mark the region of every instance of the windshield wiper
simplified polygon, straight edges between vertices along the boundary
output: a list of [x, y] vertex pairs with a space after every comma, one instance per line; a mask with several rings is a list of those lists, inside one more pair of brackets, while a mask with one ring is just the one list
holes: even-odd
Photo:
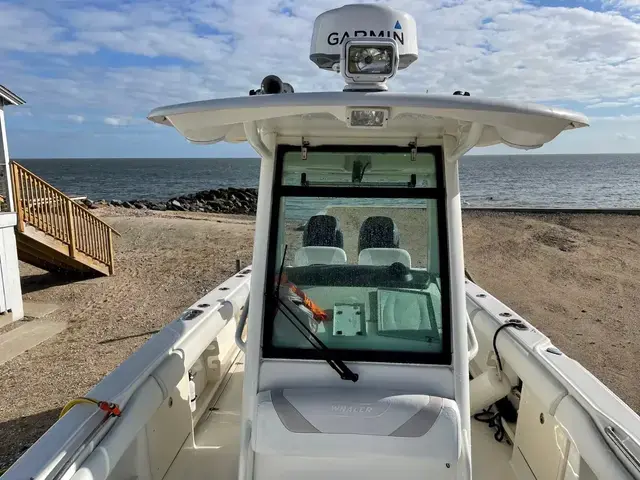
[[322, 353], [325, 361], [339, 374], [341, 379], [356, 382], [358, 381], [359, 375], [351, 370], [336, 354], [336, 352], [332, 350], [323, 342], [314, 333], [293, 311], [280, 297], [280, 291], [281, 281], [287, 248], [285, 244], [282, 262], [280, 268], [277, 286], [275, 293], [278, 308], [285, 317], [316, 350]]

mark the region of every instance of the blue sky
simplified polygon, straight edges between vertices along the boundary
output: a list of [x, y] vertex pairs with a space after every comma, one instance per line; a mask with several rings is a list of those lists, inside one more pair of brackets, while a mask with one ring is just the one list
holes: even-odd
[[[255, 156], [248, 145], [191, 145], [170, 128], [155, 126], [145, 119], [149, 111], [161, 105], [247, 94], [266, 74], [277, 74], [301, 91], [341, 89], [341, 76], [317, 69], [308, 58], [313, 21], [318, 14], [350, 2], [325, 0], [304, 1], [292, 0], [144, 0], [121, 2], [102, 0], [0, 0], [0, 82], [29, 102], [24, 107], [6, 107], [11, 157], [150, 157]], [[394, 78], [392, 90], [449, 94], [462, 88], [475, 95], [533, 101], [580, 111], [589, 116], [592, 127], [568, 133], [534, 153], [621, 153], [640, 151], [640, 0], [530, 0], [399, 0], [388, 4], [413, 15], [418, 25], [420, 60]], [[522, 153], [505, 147], [490, 147], [472, 153]]]

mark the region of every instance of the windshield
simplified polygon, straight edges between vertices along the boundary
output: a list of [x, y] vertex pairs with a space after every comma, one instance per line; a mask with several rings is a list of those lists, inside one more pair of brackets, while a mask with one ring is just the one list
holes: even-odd
[[[276, 171], [268, 276], [274, 296], [267, 304], [263, 344], [265, 357], [290, 358], [321, 358], [309, 337], [316, 337], [342, 360], [425, 363], [450, 363], [450, 354], [447, 283], [442, 281], [441, 258], [446, 251], [443, 210], [444, 196], [439, 161], [439, 150], [418, 151], [412, 155], [410, 148], [360, 149], [356, 152], [338, 147], [309, 150], [305, 160], [300, 149], [280, 146]], [[296, 328], [276, 304], [286, 301], [305, 328]]]

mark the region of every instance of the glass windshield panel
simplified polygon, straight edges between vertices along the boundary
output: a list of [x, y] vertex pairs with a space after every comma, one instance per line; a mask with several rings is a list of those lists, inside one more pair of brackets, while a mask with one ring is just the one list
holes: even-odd
[[316, 186], [367, 186], [378, 187], [389, 186], [402, 188], [410, 185], [417, 187], [436, 187], [435, 160], [432, 154], [422, 154], [412, 158], [410, 151], [404, 152], [347, 153], [341, 152], [309, 151], [305, 160], [299, 153], [287, 153], [284, 163], [283, 185], [301, 185]]
[[[313, 352], [314, 346], [308, 341], [312, 333], [331, 349], [351, 352], [442, 353], [445, 347], [441, 285], [437, 198], [416, 198], [415, 190], [422, 187], [426, 196], [438, 196], [432, 191], [437, 187], [435, 159], [432, 154], [419, 154], [412, 159], [410, 153], [366, 153], [355, 173], [348, 168], [359, 155], [333, 152], [309, 152], [306, 160], [301, 160], [300, 151], [284, 154], [281, 193], [277, 198], [278, 218], [276, 249], [271, 291], [278, 292], [280, 300], [270, 315], [273, 324], [264, 331], [272, 348]], [[323, 195], [317, 194], [319, 187], [337, 187], [323, 190]], [[330, 165], [346, 165], [342, 172]], [[365, 182], [368, 188], [355, 190]], [[398, 161], [398, 169], [393, 169], [393, 161]], [[343, 186], [349, 193], [340, 194]]]

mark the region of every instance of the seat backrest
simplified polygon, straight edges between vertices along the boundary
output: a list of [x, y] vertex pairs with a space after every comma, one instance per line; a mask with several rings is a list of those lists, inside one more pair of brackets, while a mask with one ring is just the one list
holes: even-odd
[[407, 268], [411, 268], [411, 259], [410, 255], [406, 250], [397, 248], [366, 248], [359, 253], [358, 264], [363, 265], [390, 265], [397, 262], [404, 264]]
[[339, 221], [336, 217], [329, 215], [315, 215], [308, 220], [305, 226], [303, 234], [303, 246], [322, 246], [343, 248], [343, 234], [341, 230]]
[[294, 266], [322, 265], [331, 264], [347, 264], [347, 257], [345, 251], [341, 248], [326, 246], [306, 246], [297, 250], [294, 257]]
[[358, 253], [365, 249], [374, 248], [398, 248], [400, 243], [399, 233], [396, 224], [390, 217], [380, 216], [373, 216], [368, 218], [362, 223], [359, 234]]
[[255, 454], [254, 475], [255, 480], [272, 479], [292, 480], [302, 478], [313, 480], [318, 479], [349, 480], [364, 478], [371, 480], [383, 480], [394, 476], [409, 480], [425, 479], [425, 471], [430, 478], [449, 480], [460, 478], [458, 465], [461, 454], [460, 414], [455, 401], [441, 397], [374, 390], [312, 388], [308, 389], [282, 389], [260, 392], [257, 398], [257, 414], [251, 437], [252, 448]]

